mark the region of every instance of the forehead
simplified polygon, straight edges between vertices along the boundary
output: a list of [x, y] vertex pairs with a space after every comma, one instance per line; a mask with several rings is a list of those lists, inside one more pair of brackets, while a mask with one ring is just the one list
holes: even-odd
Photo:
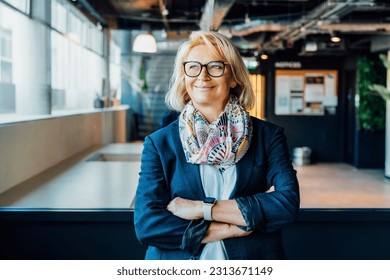
[[203, 44], [202, 45], [198, 45], [191, 48], [185, 60], [188, 61], [198, 61], [202, 63], [206, 63], [210, 61], [218, 60], [222, 60], [222, 57], [217, 53], [215, 49], [209, 47]]

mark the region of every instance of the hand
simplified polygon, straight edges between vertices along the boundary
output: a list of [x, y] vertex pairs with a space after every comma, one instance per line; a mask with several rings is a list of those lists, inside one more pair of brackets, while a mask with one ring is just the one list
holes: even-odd
[[174, 215], [183, 219], [190, 220], [198, 219], [203, 218], [203, 205], [202, 201], [184, 199], [179, 197], [176, 197], [168, 204], [167, 209], [169, 211]]
[[243, 237], [248, 235], [252, 233], [254, 231], [245, 231], [235, 225], [230, 225], [231, 232], [233, 236], [231, 237]]
[[243, 237], [248, 235], [252, 233], [252, 231], [246, 231], [242, 230], [238, 227], [235, 225], [225, 223], [215, 222], [211, 222], [209, 227], [204, 238], [203, 237], [202, 243], [207, 243], [214, 242], [229, 238]]

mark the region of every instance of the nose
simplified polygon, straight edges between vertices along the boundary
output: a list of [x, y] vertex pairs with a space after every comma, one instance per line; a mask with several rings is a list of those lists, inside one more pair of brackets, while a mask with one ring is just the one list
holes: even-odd
[[210, 77], [207, 71], [206, 65], [202, 65], [201, 67], [201, 71], [198, 77], [198, 78], [203, 79], [210, 79]]

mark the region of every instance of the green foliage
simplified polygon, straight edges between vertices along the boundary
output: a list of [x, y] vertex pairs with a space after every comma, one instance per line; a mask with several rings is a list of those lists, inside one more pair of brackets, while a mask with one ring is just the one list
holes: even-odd
[[[370, 86], [369, 85], [369, 89], [381, 96], [384, 100], [386, 100], [390, 99], [390, 92], [385, 86], [378, 84], [374, 84]], [[390, 69], [390, 63], [388, 60], [386, 55], [384, 54], [380, 54], [379, 57], [382, 61], [383, 65], [388, 69]]]
[[141, 86], [142, 92], [147, 92], [148, 88], [148, 86], [146, 78], [146, 74], [145, 63], [144, 59], [142, 59], [140, 67], [140, 76]]
[[386, 100], [390, 99], [390, 92], [385, 86], [376, 84], [372, 84], [374, 85], [369, 86], [369, 89], [375, 93], [376, 93], [380, 96], [385, 100]]
[[390, 69], [390, 62], [387, 57], [386, 54], [383, 53], [379, 55], [379, 57], [381, 60], [385, 68], [386, 67], [388, 69]]
[[[376, 91], [378, 85], [386, 85], [386, 69], [378, 56], [379, 55], [367, 55], [358, 57], [357, 63], [358, 71], [357, 91], [359, 96], [358, 117], [359, 125], [360, 129], [371, 131], [385, 130], [386, 114], [386, 104], [381, 96], [377, 93], [373, 93], [374, 89]], [[376, 84], [376, 88], [372, 86]]]

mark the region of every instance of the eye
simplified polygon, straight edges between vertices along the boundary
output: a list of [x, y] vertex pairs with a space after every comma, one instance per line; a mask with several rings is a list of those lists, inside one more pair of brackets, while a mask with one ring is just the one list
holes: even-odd
[[199, 69], [200, 65], [199, 67], [199, 64], [195, 63], [188, 63], [187, 66], [187, 68], [191, 70], [195, 70]]
[[222, 63], [214, 62], [209, 64], [209, 69], [214, 69], [218, 70], [223, 68], [223, 67]]

